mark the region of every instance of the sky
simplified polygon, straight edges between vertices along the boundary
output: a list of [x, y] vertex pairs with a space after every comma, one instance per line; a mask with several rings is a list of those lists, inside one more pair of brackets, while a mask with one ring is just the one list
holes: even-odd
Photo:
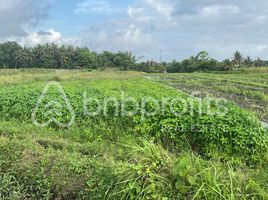
[[106, 50], [115, 52], [120, 51], [132, 51], [138, 58], [160, 60], [160, 51], [163, 60], [168, 61], [174, 59], [179, 60], [196, 54], [200, 51], [207, 51], [211, 57], [218, 59], [230, 58], [237, 49], [245, 55], [249, 55], [253, 58], [260, 57], [268, 60], [268, 0], [262, 0], [140, 0], [41, 0], [0, 0], [0, 42], [15, 41], [25, 46], [33, 46], [40, 43], [53, 42], [59, 44], [70, 44], [78, 46], [86, 46], [92, 50], [100, 52]]

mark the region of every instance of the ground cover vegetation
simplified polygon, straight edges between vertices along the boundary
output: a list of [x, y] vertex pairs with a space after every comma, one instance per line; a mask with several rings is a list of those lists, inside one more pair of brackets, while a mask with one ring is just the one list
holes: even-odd
[[[267, 172], [268, 154], [268, 131], [262, 126], [259, 116], [247, 109], [241, 108], [235, 102], [213, 99], [200, 99], [189, 94], [187, 90], [179, 90], [168, 86], [184, 80], [192, 80], [199, 84], [200, 77], [212, 78], [212, 74], [190, 74], [179, 74], [162, 76], [131, 71], [127, 72], [108, 70], [103, 71], [73, 70], [30, 69], [14, 70], [0, 70], [0, 199], [159, 199], [163, 200], [172, 199], [268, 199], [268, 176]], [[35, 126], [32, 121], [32, 113], [45, 85], [50, 81], [55, 81], [62, 86], [73, 108], [76, 118], [74, 124], [68, 128], [62, 128], [53, 123], [43, 128]], [[237, 80], [233, 74], [214, 74], [214, 82], [226, 79], [228, 84], [243, 84], [247, 87], [259, 87], [261, 92], [265, 92], [266, 82], [258, 81], [266, 77], [260, 75], [251, 77], [249, 73], [236, 72], [241, 78]], [[100, 111], [98, 115], [83, 115], [85, 93], [88, 98], [98, 99], [102, 106], [108, 97], [119, 101], [118, 105], [113, 102], [106, 104], [105, 112]], [[52, 116], [43, 114], [47, 111], [46, 102], [56, 101], [64, 105], [64, 101], [55, 88], [50, 88], [36, 115], [38, 121], [46, 121]], [[132, 101], [123, 105], [122, 95], [126, 98], [135, 98], [140, 109], [127, 115], [117, 114], [118, 108], [131, 112], [136, 105]], [[70, 120], [68, 106], [56, 107], [63, 114], [56, 116], [59, 121], [66, 122]], [[152, 99], [162, 102], [164, 97], [165, 103], [161, 105], [161, 112], [150, 115], [159, 108]], [[96, 104], [87, 102], [87, 109], [96, 110]], [[172, 105], [172, 99], [178, 99]], [[248, 85], [244, 84], [251, 79]]]

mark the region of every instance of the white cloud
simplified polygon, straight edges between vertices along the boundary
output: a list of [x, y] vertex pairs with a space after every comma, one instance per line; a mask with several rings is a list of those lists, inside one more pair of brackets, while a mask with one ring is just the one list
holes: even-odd
[[42, 4], [38, 1], [32, 0], [1, 0], [0, 3], [0, 37], [23, 36], [27, 36], [27, 33], [25, 29], [28, 27], [33, 27], [37, 26], [42, 19], [46, 19], [47, 15], [46, 6], [40, 5]]
[[266, 24], [268, 20], [268, 16], [265, 14], [263, 15], [259, 15], [255, 17], [252, 21], [253, 23], [257, 24], [261, 24], [265, 25]]
[[[29, 33], [27, 37], [9, 37], [4, 39], [7, 41], [15, 41], [24, 46], [24, 45], [29, 46], [34, 46], [38, 44], [53, 43], [59, 43], [61, 42], [63, 38], [61, 34], [61, 33], [58, 32], [52, 29], [50, 29], [46, 31], [42, 31], [42, 34], [40, 34], [41, 32], [40, 31], [31, 33]], [[44, 34], [45, 33], [47, 34]]]
[[127, 11], [128, 16], [132, 19], [139, 21], [145, 21], [145, 22], [150, 20], [153, 18], [151, 17], [146, 15], [145, 13], [145, 9], [141, 7], [136, 8], [134, 7], [129, 7]]
[[141, 29], [132, 24], [132, 25], [129, 26], [128, 29], [124, 30], [123, 35], [124, 43], [127, 45], [143, 45], [145, 41], [146, 42], [149, 42], [150, 40], [150, 38], [143, 33]]
[[150, 35], [145, 32], [142, 28], [135, 25], [131, 24], [126, 27], [121, 27], [120, 23], [116, 24], [115, 22], [110, 21], [96, 28], [90, 29], [81, 33], [81, 41], [83, 41], [83, 45], [85, 45], [94, 50], [98, 51], [102, 51], [106, 50], [115, 52], [120, 51], [131, 51], [137, 55], [141, 55], [141, 52], [146, 52], [149, 47], [154, 46], [153, 41]]
[[171, 1], [165, 0], [142, 0], [146, 3], [151, 7], [157, 11], [159, 13], [163, 15], [168, 18], [170, 18], [172, 14], [175, 10], [174, 6]]
[[260, 45], [256, 45], [256, 50], [259, 52], [261, 52], [265, 50], [268, 50], [268, 44], [258, 44]]
[[209, 5], [211, 6], [207, 6], [203, 7], [203, 8], [200, 13], [202, 14], [200, 15], [207, 16], [214, 16], [222, 14], [237, 14], [241, 11], [239, 7], [238, 6], [228, 5]]
[[240, 50], [245, 55], [259, 56], [267, 59], [268, 51], [266, 37], [268, 30], [268, 0], [247, 1], [237, 0], [204, 0], [200, 1], [192, 0], [135, 0], [133, 4], [128, 4], [125, 10], [125, 14], [116, 17], [112, 20], [107, 19], [96, 25], [97, 28], [85, 34], [82, 40], [92, 49], [117, 51], [120, 50], [130, 50], [137, 54], [153, 55], [156, 60], [159, 56], [159, 50], [163, 48], [163, 57], [168, 60], [176, 58], [181, 59], [194, 54], [201, 50], [206, 50], [215, 58], [222, 59], [231, 56], [235, 50]]
[[26, 39], [30, 43], [36, 44], [41, 43], [49, 43], [58, 42], [62, 37], [61, 33], [58, 32], [53, 30], [54, 29], [51, 29], [47, 31], [51, 34], [49, 35], [41, 35], [37, 33], [33, 33], [29, 35]]
[[82, 41], [80, 37], [74, 36], [64, 36], [59, 32], [54, 30], [54, 29], [50, 29], [45, 31], [29, 32], [28, 35], [25, 37], [13, 37], [15, 36], [1, 38], [0, 36], [0, 42], [13, 41], [17, 42], [18, 43], [23, 46], [34, 46], [38, 44], [54, 43], [57, 44], [61, 45], [66, 44], [77, 46], [83, 46], [84, 41]]
[[75, 8], [75, 13], [80, 14], [94, 14], [92, 13], [110, 14], [114, 13], [119, 12], [122, 10], [120, 9], [106, 1], [102, 0], [94, 1], [96, 0], [84, 0], [78, 4], [76, 10]]
[[[74, 20], [67, 21], [68, 17], [62, 23], [52, 24], [48, 22], [41, 29], [39, 21], [46, 19], [46, 12], [40, 2], [61, 2], [57, 0], [0, 0], [0, 41], [5, 41], [8, 39], [14, 39], [19, 42], [27, 43], [33, 45], [37, 43], [54, 42], [60, 44], [66, 43], [70, 44], [87, 46], [94, 50], [109, 50], [114, 51], [125, 50], [132, 51], [138, 55], [142, 54], [147, 55], [153, 55], [156, 60], [159, 56], [159, 50], [163, 48], [163, 56], [166, 60], [175, 58], [180, 59], [194, 54], [201, 50], [206, 50], [217, 58], [223, 58], [231, 56], [235, 50], [241, 50], [246, 56], [246, 54], [268, 58], [268, 42], [266, 41], [268, 29], [268, 0], [258, 0], [254, 1], [246, 0], [154, 0], [135, 0], [131, 1], [111, 0], [80, 0], [72, 1], [72, 3], [79, 2], [75, 7]], [[84, 16], [79, 16], [82, 14], [89, 14], [90, 20], [86, 21]], [[75, 25], [79, 26], [79, 32], [70, 28]], [[46, 31], [35, 31], [38, 30], [46, 30], [48, 26], [54, 29]], [[59, 13], [63, 19], [65, 13]], [[61, 30], [60, 32], [54, 30]]]
[[144, 33], [142, 29], [132, 24], [127, 27], [128, 28], [121, 29], [117, 29], [113, 32], [109, 34], [105, 33], [101, 33], [99, 37], [100, 38], [104, 39], [105, 37], [105, 41], [110, 42], [114, 41], [113, 42], [116, 47], [119, 47], [118, 50], [120, 50], [120, 47], [125, 49], [134, 49], [138, 47], [144, 47], [142, 46], [147, 45], [151, 42], [151, 38], [148, 34]]

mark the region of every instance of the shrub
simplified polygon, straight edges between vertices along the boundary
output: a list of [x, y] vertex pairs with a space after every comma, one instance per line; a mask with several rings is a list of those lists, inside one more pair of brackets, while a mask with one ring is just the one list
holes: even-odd
[[[216, 100], [210, 101], [211, 105], [208, 110], [207, 101], [201, 102], [197, 100], [190, 99], [187, 101], [192, 101], [193, 107], [185, 109], [183, 103], [179, 102], [174, 104], [173, 108], [179, 115], [171, 111], [171, 108], [168, 104], [165, 108], [165, 116], [161, 113], [144, 119], [136, 118], [137, 127], [135, 128], [142, 134], [148, 134], [156, 138], [156, 140], [161, 140], [165, 145], [170, 147], [175, 146], [179, 148], [187, 147], [188, 143], [194, 151], [206, 157], [210, 157], [218, 155], [228, 159], [230, 156], [249, 163], [253, 163], [262, 161], [263, 155], [267, 154], [268, 142], [268, 134], [262, 127], [258, 119], [252, 114], [240, 108], [234, 104], [229, 102], [220, 102], [220, 105]], [[228, 113], [222, 113], [223, 109], [227, 109]], [[187, 102], [189, 106], [191, 103]], [[200, 108], [202, 111], [200, 114]]]

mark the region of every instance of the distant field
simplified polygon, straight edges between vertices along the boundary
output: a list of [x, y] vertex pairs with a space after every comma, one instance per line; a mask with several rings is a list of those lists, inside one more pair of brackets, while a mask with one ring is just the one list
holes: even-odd
[[268, 121], [268, 70], [265, 68], [261, 68], [259, 69], [249, 69], [241, 71], [230, 73], [216, 73], [189, 73], [161, 75], [157, 74], [153, 76], [155, 80], [169, 85], [173, 87], [198, 97], [204, 97], [208, 95], [212, 97], [220, 98], [224, 98], [228, 100], [232, 101], [236, 103], [240, 106], [244, 108], [254, 112], [263, 121], [267, 123]]
[[[153, 75], [144, 73], [112, 71], [97, 72], [58, 70], [41, 70], [0, 70], [0, 199], [115, 199], [154, 199], [158, 200], [181, 199], [268, 199], [268, 175], [267, 171], [268, 155], [268, 134], [254, 114], [232, 103], [213, 100], [208, 110], [206, 99], [202, 101], [188, 94], [194, 91], [202, 91], [196, 96], [203, 96], [208, 92], [218, 97], [225, 97], [236, 102], [243, 107], [256, 113], [263, 120], [267, 119], [267, 93], [268, 83], [266, 73], [245, 74], [210, 74], [206, 73]], [[85, 96], [99, 101], [104, 113], [88, 116], [83, 113]], [[54, 122], [42, 127], [34, 124], [33, 115], [39, 121], [57, 120], [67, 124], [72, 118], [72, 113], [66, 102], [65, 96], [72, 107], [75, 117], [74, 123], [65, 128]], [[53, 87], [47, 91], [38, 105], [43, 89], [51, 80]], [[97, 109], [96, 104], [86, 104], [88, 109]], [[220, 113], [222, 106], [229, 110], [224, 115]], [[160, 102], [161, 112], [157, 112], [156, 102]], [[59, 84], [67, 95], [61, 95]], [[141, 108], [131, 114], [136, 105]], [[112, 98], [111, 104], [105, 104], [107, 99]], [[127, 109], [126, 115], [122, 115], [122, 109]], [[179, 101], [169, 104], [174, 98]], [[119, 107], [120, 114], [117, 113]]]

